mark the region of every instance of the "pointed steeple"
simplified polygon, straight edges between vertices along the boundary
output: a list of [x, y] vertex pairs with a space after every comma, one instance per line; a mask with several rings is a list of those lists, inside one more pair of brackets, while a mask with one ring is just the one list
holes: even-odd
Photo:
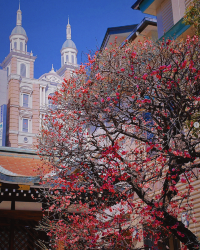
[[50, 72], [54, 73], [55, 71], [52, 63], [52, 68]]
[[20, 0], [19, 1], [19, 8], [17, 12], [17, 18], [16, 25], [18, 26], [22, 26], [22, 13], [20, 9]]
[[71, 40], [71, 25], [69, 23], [69, 15], [68, 18], [68, 23], [66, 27], [66, 38], [67, 40]]

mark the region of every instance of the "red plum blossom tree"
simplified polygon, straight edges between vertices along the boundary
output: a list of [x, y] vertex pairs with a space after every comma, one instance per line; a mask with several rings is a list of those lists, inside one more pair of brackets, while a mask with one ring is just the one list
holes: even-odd
[[199, 249], [200, 244], [195, 234], [181, 220], [180, 214], [184, 213], [191, 224], [196, 221], [192, 214], [193, 208], [192, 197], [198, 177], [200, 165], [199, 159], [200, 155], [199, 147], [200, 141], [197, 128], [195, 128], [192, 120], [195, 115], [195, 122], [200, 122], [200, 62], [199, 58], [200, 46], [199, 38], [195, 36], [182, 42], [168, 40], [157, 43], [147, 40], [136, 44], [128, 43], [119, 48], [114, 42], [112, 48], [97, 52], [93, 57], [88, 55], [88, 63], [82, 65], [69, 80], [65, 80], [52, 98], [54, 108], [48, 110], [42, 127], [39, 148], [40, 155], [44, 161], [51, 165], [56, 173], [48, 177], [45, 185], [49, 188], [46, 192], [47, 206], [52, 215], [45, 217], [41, 227], [46, 230], [51, 239], [52, 249], [62, 245], [64, 249], [144, 249], [151, 234], [153, 249], [169, 249], [170, 244], [165, 240], [173, 236], [180, 241], [185, 249]]

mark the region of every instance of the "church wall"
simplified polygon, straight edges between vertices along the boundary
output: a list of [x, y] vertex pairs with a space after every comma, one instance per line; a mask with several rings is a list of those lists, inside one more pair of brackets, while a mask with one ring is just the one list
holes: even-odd
[[34, 62], [30, 62], [30, 79], [33, 79], [34, 77]]
[[4, 104], [7, 104], [7, 71], [0, 69], [0, 106]]
[[8, 146], [11, 147], [18, 147], [18, 142], [17, 144], [18, 139], [17, 138], [17, 134], [13, 134], [9, 133]]
[[[17, 134], [13, 134], [13, 132], [16, 133], [19, 131], [19, 112], [18, 108], [19, 106], [19, 84], [18, 80], [12, 79], [9, 81], [8, 90], [8, 105], [9, 111], [7, 119], [8, 119], [8, 140], [7, 142], [8, 146], [15, 147], [17, 147]], [[12, 58], [15, 59], [17, 58]], [[12, 60], [15, 61], [17, 60]], [[12, 69], [14, 68], [13, 66]]]
[[12, 131], [18, 132], [19, 128], [19, 111], [17, 107], [12, 107], [11, 105], [10, 109], [9, 124], [9, 132]]
[[17, 74], [17, 58], [13, 57], [11, 60], [11, 74]]
[[64, 74], [64, 78], [67, 80], [70, 79], [70, 70], [66, 70]]
[[10, 105], [15, 105], [19, 106], [19, 81], [14, 79], [12, 79], [9, 81], [8, 90], [8, 101]]

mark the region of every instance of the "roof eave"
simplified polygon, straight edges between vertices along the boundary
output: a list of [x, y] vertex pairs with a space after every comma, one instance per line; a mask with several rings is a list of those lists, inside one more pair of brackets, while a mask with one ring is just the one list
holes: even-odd
[[139, 8], [140, 4], [144, 1], [142, 0], [138, 0], [130, 7], [135, 10], [140, 10], [140, 6]]

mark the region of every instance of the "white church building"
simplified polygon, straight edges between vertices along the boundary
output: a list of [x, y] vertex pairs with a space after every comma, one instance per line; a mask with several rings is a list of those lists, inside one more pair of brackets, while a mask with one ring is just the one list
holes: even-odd
[[63, 78], [69, 78], [72, 73], [78, 68], [77, 61], [77, 55], [78, 51], [75, 44], [71, 38], [71, 26], [68, 18], [68, 23], [66, 27], [66, 40], [63, 44], [61, 50], [61, 68], [55, 72], [53, 66], [50, 72], [44, 74], [38, 79], [34, 79], [34, 63], [36, 59], [32, 52], [28, 52], [27, 46], [28, 38], [26, 32], [22, 26], [22, 12], [19, 7], [17, 11], [16, 26], [12, 31], [9, 37], [10, 41], [10, 52], [0, 65], [3, 69], [0, 69], [0, 146], [18, 147], [25, 148], [34, 148], [37, 142], [36, 136], [39, 131], [40, 123], [41, 119], [45, 113], [46, 107], [52, 103], [48, 98], [50, 94], [52, 96], [58, 85], [62, 83]]

